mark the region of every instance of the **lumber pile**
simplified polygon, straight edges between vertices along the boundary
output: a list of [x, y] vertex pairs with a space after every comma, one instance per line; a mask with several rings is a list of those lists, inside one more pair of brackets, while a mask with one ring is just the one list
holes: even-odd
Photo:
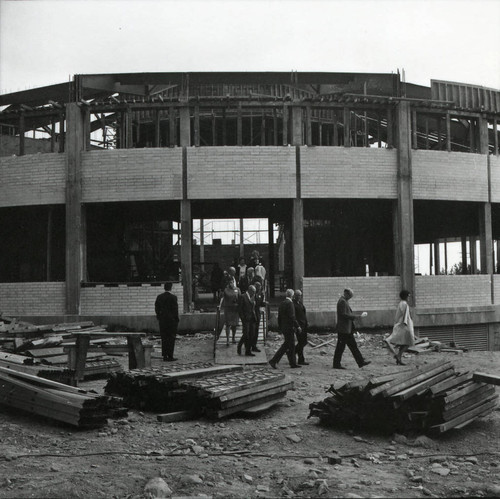
[[461, 429], [476, 419], [492, 412], [497, 404], [498, 398], [493, 385], [483, 382], [489, 379], [484, 375], [474, 377], [474, 373], [464, 372], [456, 372], [454, 366], [449, 362], [439, 362], [422, 367], [402, 372], [350, 382], [337, 389], [332, 385], [329, 390], [332, 395], [322, 401], [310, 404], [310, 416], [319, 417], [321, 422], [327, 424], [390, 432], [427, 432], [442, 433], [454, 428]]
[[210, 418], [217, 419], [240, 412], [269, 406], [283, 398], [288, 390], [293, 388], [293, 382], [286, 380], [284, 374], [261, 368], [244, 372], [230, 373], [214, 376], [201, 380], [190, 380], [182, 384], [189, 392], [195, 392], [199, 398], [204, 414]]
[[272, 405], [284, 397], [293, 384], [286, 380], [283, 373], [260, 368], [244, 371], [241, 365], [214, 365], [210, 363], [181, 364], [159, 368], [138, 369], [125, 372], [118, 372], [111, 375], [105, 388], [106, 393], [121, 396], [128, 407], [159, 412], [167, 412], [158, 420], [171, 421], [184, 416], [191, 418], [195, 415], [203, 414], [210, 418], [219, 419], [239, 412], [262, 410]]
[[[68, 369], [68, 347], [75, 344], [75, 333], [82, 332], [99, 335], [90, 340], [90, 350], [87, 356], [84, 373], [85, 377], [104, 375], [121, 369], [121, 364], [115, 359], [110, 356], [117, 345], [117, 333], [109, 333], [109, 337], [101, 337], [106, 331], [106, 326], [96, 326], [90, 321], [71, 323], [36, 325], [27, 322], [23, 322], [11, 317], [0, 316], [0, 367], [14, 368], [19, 371], [26, 372], [50, 379], [67, 381], [72, 377]], [[37, 369], [26, 370], [24, 366], [33, 366]], [[127, 349], [125, 343], [121, 349]], [[111, 351], [107, 351], [105, 347], [110, 347]]]
[[42, 416], [80, 428], [96, 428], [104, 426], [107, 422], [107, 418], [116, 415], [123, 415], [123, 410], [117, 410], [121, 403], [118, 399], [107, 396], [100, 396], [95, 393], [37, 377], [26, 373], [0, 367], [0, 406], [21, 410], [35, 415]]

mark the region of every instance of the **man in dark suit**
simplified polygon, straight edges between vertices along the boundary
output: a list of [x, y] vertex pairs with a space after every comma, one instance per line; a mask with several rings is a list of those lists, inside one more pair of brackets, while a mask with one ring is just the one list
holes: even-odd
[[296, 320], [294, 306], [291, 298], [294, 296], [294, 290], [290, 289], [286, 289], [286, 299], [279, 305], [278, 314], [278, 324], [281, 331], [284, 336], [284, 342], [269, 362], [270, 365], [275, 369], [277, 368], [277, 364], [286, 352], [289, 362], [291, 368], [300, 368], [301, 366], [296, 363], [295, 354], [295, 341], [294, 337], [295, 333], [295, 329], [300, 330], [300, 328]]
[[174, 361], [178, 359], [173, 357], [174, 351], [175, 341], [179, 319], [177, 296], [171, 293], [172, 286], [172, 282], [166, 282], [164, 286], [165, 292], [159, 295], [158, 296], [155, 303], [155, 311], [159, 324], [162, 348], [163, 361]]
[[337, 306], [337, 323], [336, 330], [338, 334], [338, 338], [333, 360], [333, 369], [345, 369], [341, 364], [341, 359], [346, 346], [348, 346], [357, 363], [360, 368], [369, 364], [371, 362], [365, 360], [358, 348], [354, 336], [354, 319], [360, 317], [365, 317], [368, 313], [354, 314], [348, 302], [354, 295], [352, 289], [346, 288], [343, 294], [338, 301]]
[[237, 349], [238, 355], [241, 355], [241, 350], [243, 343], [245, 346], [245, 356], [256, 356], [252, 352], [252, 345], [256, 322], [255, 303], [255, 296], [256, 288], [252, 285], [250, 285], [245, 293], [241, 297], [239, 305], [239, 313], [242, 324], [242, 336], [238, 344]]
[[296, 334], [297, 340], [296, 352], [298, 359], [298, 365], [309, 365], [309, 363], [305, 361], [304, 354], [304, 348], [307, 344], [307, 333], [308, 323], [306, 313], [306, 309], [302, 302], [302, 294], [301, 290], [297, 289], [294, 293], [293, 301], [295, 312], [296, 319], [301, 331], [297, 330]]

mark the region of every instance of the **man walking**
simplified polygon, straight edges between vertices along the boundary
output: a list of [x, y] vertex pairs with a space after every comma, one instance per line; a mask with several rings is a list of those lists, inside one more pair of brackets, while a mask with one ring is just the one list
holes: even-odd
[[250, 285], [245, 293], [241, 297], [239, 307], [239, 313], [242, 324], [242, 336], [238, 344], [237, 349], [238, 355], [241, 355], [241, 350], [243, 343], [245, 347], [245, 356], [256, 356], [252, 352], [252, 347], [256, 322], [255, 303], [255, 296], [256, 288], [252, 285]]
[[347, 344], [356, 362], [360, 368], [371, 363], [365, 360], [358, 348], [353, 334], [354, 330], [354, 320], [358, 317], [366, 317], [367, 311], [360, 314], [354, 314], [348, 302], [354, 295], [352, 289], [346, 288], [343, 294], [338, 301], [337, 306], [337, 324], [336, 329], [338, 334], [338, 338], [333, 360], [333, 369], [345, 369], [341, 364], [341, 359]]
[[165, 292], [159, 295], [158, 296], [155, 303], [155, 311], [159, 324], [161, 340], [162, 354], [164, 361], [174, 361], [178, 359], [173, 357], [174, 351], [175, 341], [179, 319], [178, 310], [178, 303], [176, 295], [171, 293], [172, 286], [172, 282], [166, 282], [164, 286]]
[[278, 325], [284, 337], [284, 342], [268, 363], [275, 369], [277, 368], [277, 364], [286, 352], [289, 362], [291, 368], [300, 368], [301, 366], [296, 363], [295, 355], [295, 351], [294, 328], [301, 330], [296, 320], [294, 307], [292, 299], [294, 295], [294, 289], [286, 289], [286, 299], [279, 305], [278, 314]]
[[297, 340], [296, 352], [298, 359], [298, 365], [309, 365], [309, 363], [305, 361], [304, 354], [304, 348], [307, 344], [307, 333], [308, 323], [306, 313], [306, 309], [302, 302], [302, 291], [298, 289], [294, 291], [293, 303], [295, 311], [296, 320], [299, 326], [296, 332]]

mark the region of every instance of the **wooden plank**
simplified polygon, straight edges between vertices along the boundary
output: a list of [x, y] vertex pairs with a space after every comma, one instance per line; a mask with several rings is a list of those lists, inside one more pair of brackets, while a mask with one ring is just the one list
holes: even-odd
[[236, 391], [223, 396], [217, 397], [222, 404], [231, 400], [235, 400], [239, 399], [259, 393], [274, 389], [279, 388], [286, 390], [291, 390], [293, 387], [293, 382], [287, 381], [286, 379], [282, 379], [277, 381], [273, 383], [269, 383], [252, 387], [247, 389]]
[[498, 386], [500, 386], [500, 375], [489, 374], [480, 372], [474, 372], [473, 375], [473, 380], [476, 381], [490, 384]]
[[53, 348], [47, 348], [31, 349], [26, 351], [27, 354], [31, 356], [36, 358], [45, 357], [50, 357], [62, 355], [64, 354], [64, 348], [62, 347], [55, 347]]
[[223, 410], [206, 412], [209, 417], [213, 417], [220, 418], [243, 411], [255, 406], [261, 405], [268, 402], [272, 401], [276, 403], [287, 394], [284, 392], [259, 399], [258, 403], [255, 401], [251, 401], [241, 405]]
[[442, 424], [438, 425], [431, 426], [431, 430], [436, 430], [441, 433], [446, 431], [468, 421], [472, 418], [476, 418], [489, 412], [494, 409], [497, 403], [498, 395], [495, 395], [493, 400], [491, 400], [463, 414], [452, 420]]
[[463, 374], [458, 374], [453, 378], [443, 381], [434, 385], [429, 388], [429, 392], [434, 396], [438, 396], [444, 392], [461, 384], [472, 379], [472, 374], [468, 372]]
[[279, 394], [285, 395], [287, 390], [293, 387], [293, 383], [290, 382], [285, 384], [271, 389], [267, 389], [263, 391], [255, 393], [223, 402], [221, 402], [221, 409], [227, 409], [233, 407], [240, 406], [247, 403], [252, 402], [273, 396]]
[[486, 385], [476, 382], [472, 382], [469, 384], [465, 384], [463, 388], [461, 387], [457, 390], [453, 390], [450, 394], [446, 396], [443, 400], [446, 404], [454, 401], [470, 393], [480, 389]]
[[401, 401], [406, 400], [416, 394], [423, 390], [428, 388], [434, 384], [449, 378], [454, 375], [454, 369], [453, 367], [428, 379], [424, 380], [417, 384], [398, 392], [391, 395], [390, 397]]
[[236, 392], [240, 392], [244, 389], [253, 389], [253, 387], [258, 386], [269, 385], [273, 383], [280, 383], [285, 380], [285, 376], [283, 373], [282, 376], [273, 377], [265, 378], [261, 378], [257, 379], [253, 382], [246, 383], [242, 385], [238, 384], [226, 386], [222, 386], [221, 388], [214, 391], [210, 391], [206, 390], [203, 392], [210, 398], [223, 398], [232, 394]]
[[162, 374], [163, 377], [178, 380], [187, 378], [192, 377], [200, 377], [204, 375], [210, 375], [222, 373], [229, 372], [243, 371], [243, 366], [239, 365], [221, 365], [207, 368], [203, 368], [183, 371], [173, 372], [169, 372]]
[[488, 390], [478, 395], [466, 398], [462, 403], [448, 410], [443, 411], [442, 415], [443, 421], [448, 421], [464, 413], [477, 407], [483, 403], [487, 402], [495, 396], [495, 387], [490, 386]]
[[481, 385], [476, 384], [472, 385], [475, 389], [466, 393], [457, 392], [461, 395], [452, 401], [445, 403], [443, 399], [441, 399], [443, 410], [450, 410], [464, 403], [464, 401], [468, 400], [474, 397], [483, 397], [487, 394], [491, 387], [490, 385], [481, 384]]
[[186, 421], [194, 419], [199, 415], [197, 412], [188, 410], [180, 411], [162, 414], [157, 414], [157, 421], [162, 422], [167, 422], [165, 423], [171, 422]]
[[392, 381], [372, 389], [369, 393], [372, 397], [377, 395], [382, 392], [386, 389], [391, 387], [402, 382], [413, 379], [418, 374], [426, 372], [435, 368], [443, 364], [440, 362], [436, 362], [424, 368], [422, 367], [418, 367], [414, 369], [405, 371], [400, 374], [397, 378]]

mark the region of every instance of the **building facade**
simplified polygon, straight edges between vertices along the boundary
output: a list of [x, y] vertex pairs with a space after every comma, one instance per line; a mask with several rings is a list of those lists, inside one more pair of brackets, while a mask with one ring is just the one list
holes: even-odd
[[[363, 327], [390, 327], [400, 288], [412, 291], [417, 323], [425, 335], [478, 348], [500, 349], [500, 280], [496, 241], [500, 238], [499, 90], [434, 80], [428, 88], [402, 82], [397, 74], [324, 73], [159, 73], [76, 75], [72, 82], [0, 96], [1, 155], [0, 160], [0, 230], [3, 239], [0, 262], [0, 312], [31, 319], [93, 318], [156, 328], [153, 304], [163, 280], [173, 280], [183, 309], [183, 324], [190, 324], [193, 299], [193, 219], [264, 218], [269, 222], [268, 267], [273, 283], [279, 272], [276, 253], [283, 252], [286, 285], [302, 289], [312, 325], [333, 326], [336, 302], [344, 287], [354, 288], [353, 307], [370, 311]], [[460, 244], [462, 259], [451, 274], [446, 261], [448, 242]], [[428, 251], [429, 276], [415, 270], [416, 246]], [[202, 327], [211, 328], [211, 317], [195, 314]], [[280, 227], [277, 239], [272, 227]]]

